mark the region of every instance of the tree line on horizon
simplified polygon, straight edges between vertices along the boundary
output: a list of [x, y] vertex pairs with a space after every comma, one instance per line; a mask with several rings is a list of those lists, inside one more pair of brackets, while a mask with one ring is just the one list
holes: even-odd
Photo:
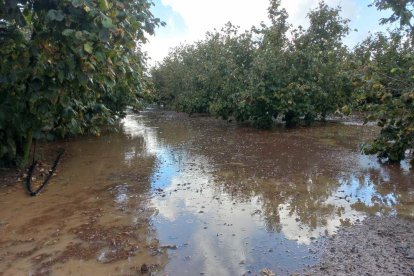
[[353, 111], [358, 111], [365, 115], [366, 122], [375, 120], [381, 129], [380, 134], [372, 141], [362, 147], [364, 153], [377, 155], [383, 161], [398, 162], [405, 158], [408, 151], [414, 149], [414, 36], [413, 19], [414, 1], [375, 0], [372, 5], [380, 10], [392, 10], [391, 17], [382, 19], [380, 24], [398, 23], [400, 27], [387, 33], [373, 33], [350, 50], [342, 40], [350, 33], [349, 20], [341, 17], [341, 7], [331, 7], [321, 0], [318, 7], [308, 12], [309, 28], [300, 27], [294, 28], [288, 22], [288, 14], [281, 6], [280, 0], [271, 0], [268, 10], [269, 23], [243, 31], [229, 22], [221, 29], [208, 32], [204, 39], [191, 44], [184, 44], [172, 49], [164, 60], [151, 69], [155, 101], [171, 109], [189, 113], [206, 113], [225, 119], [250, 122], [258, 128], [272, 128], [276, 121], [283, 121], [287, 127], [310, 124], [316, 120], [325, 120], [328, 115], [348, 115]]

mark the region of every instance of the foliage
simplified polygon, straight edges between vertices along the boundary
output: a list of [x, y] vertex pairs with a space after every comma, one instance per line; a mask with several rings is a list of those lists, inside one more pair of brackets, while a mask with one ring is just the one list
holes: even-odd
[[414, 13], [413, 15], [414, 7], [414, 0], [374, 0], [373, 4], [377, 9], [382, 10], [391, 10], [392, 14], [390, 17], [381, 19], [380, 24], [391, 24], [397, 22], [400, 27], [400, 31], [404, 31], [413, 38], [414, 30]]
[[344, 45], [342, 40], [350, 31], [348, 25], [349, 21], [340, 17], [340, 8], [331, 8], [323, 2], [308, 14], [310, 24], [307, 29], [300, 27], [293, 29], [287, 22], [288, 16], [285, 10], [280, 8], [280, 1], [271, 0], [268, 12], [271, 25], [262, 24], [243, 33], [229, 23], [221, 32], [208, 33], [205, 39], [191, 45], [183, 45], [171, 51], [165, 60], [152, 69], [155, 93], [155, 97], [160, 103], [185, 112], [207, 112], [226, 119], [232, 117], [239, 121], [249, 120], [259, 128], [270, 128], [276, 119], [286, 121], [286, 126], [295, 126], [303, 121], [308, 124], [317, 119], [323, 119], [330, 114], [351, 112], [351, 107], [358, 109], [369, 115], [367, 119], [377, 121], [381, 129], [380, 135], [363, 149], [365, 153], [377, 153], [380, 158], [393, 162], [397, 162], [405, 158], [407, 150], [414, 148], [414, 96], [413, 92], [414, 72], [413, 54], [414, 36], [413, 20], [414, 1], [374, 0], [372, 5], [381, 10], [390, 9], [393, 14], [388, 18], [382, 19], [381, 24], [399, 23], [399, 27], [388, 35], [380, 34], [373, 35], [362, 42], [351, 52]]
[[[296, 125], [302, 117], [309, 123], [318, 117], [323, 118], [339, 109], [346, 100], [350, 91], [349, 87], [350, 80], [345, 69], [347, 55], [347, 50], [342, 43], [342, 38], [348, 33], [347, 20], [342, 19], [339, 15], [339, 9], [333, 9], [321, 2], [318, 8], [309, 13], [310, 25], [306, 31], [301, 28], [292, 31], [293, 38], [289, 41], [286, 36], [289, 27], [286, 22], [287, 16], [283, 10], [269, 12], [272, 23], [272, 26], [262, 29], [264, 35], [263, 40], [258, 49], [258, 57], [253, 70], [254, 75], [258, 76], [252, 86], [253, 93], [261, 93], [258, 97], [263, 101], [269, 103], [268, 114], [274, 117], [282, 115], [288, 126]], [[268, 115], [267, 121], [271, 124], [271, 119]]]
[[[375, 5], [380, 9], [392, 9], [393, 13], [390, 18], [383, 19], [382, 23], [400, 22], [400, 28], [392, 32], [388, 35], [380, 33], [368, 38], [356, 48], [355, 54], [358, 65], [361, 84], [356, 94], [356, 105], [369, 114], [368, 120], [375, 120], [381, 128], [380, 135], [371, 143], [365, 146], [363, 150], [367, 153], [375, 153], [383, 160], [391, 162], [398, 162], [406, 157], [406, 151], [414, 148], [414, 64], [413, 45], [412, 10], [414, 1], [386, 1], [375, 1]], [[414, 160], [410, 161], [414, 164]]]
[[126, 105], [137, 105], [143, 92], [142, 80], [145, 60], [139, 45], [146, 42], [145, 33], [152, 34], [155, 26], [161, 23], [148, 11], [152, 3], [146, 0], [133, 1], [121, 0], [116, 1], [64, 0], [59, 1], [53, 0], [36, 1], [30, 0], [0, 0], [0, 54], [2, 58], [0, 66], [0, 159], [2, 163], [25, 165], [32, 139], [61, 137], [85, 133], [99, 134], [101, 125], [113, 123], [115, 119], [123, 115]]
[[[291, 30], [291, 26], [287, 23], [288, 16], [285, 10], [280, 8], [280, 1], [273, 0], [269, 8], [270, 27], [264, 24], [242, 33], [229, 23], [219, 32], [208, 33], [205, 39], [192, 45], [183, 45], [173, 50], [152, 72], [157, 98], [160, 103], [185, 112], [207, 112], [225, 118], [233, 117], [239, 121], [249, 120], [262, 129], [271, 127], [275, 119], [282, 118], [288, 126], [297, 124], [302, 118], [310, 122], [317, 118], [321, 118], [340, 109], [350, 96], [351, 82], [346, 70], [346, 63], [349, 53], [342, 43], [342, 38], [349, 32], [348, 21], [339, 17], [339, 8], [331, 8], [321, 2], [318, 8], [309, 13], [310, 27], [306, 29]], [[290, 30], [294, 39], [288, 39]]]
[[248, 69], [252, 60], [253, 48], [250, 32], [239, 34], [238, 28], [228, 23], [221, 32], [216, 31], [207, 33], [205, 40], [198, 42], [194, 45], [183, 45], [174, 49], [164, 60], [162, 64], [152, 70], [152, 75], [155, 86], [158, 102], [189, 113], [204, 113], [208, 112], [228, 118], [235, 108], [236, 94], [248, 85]]

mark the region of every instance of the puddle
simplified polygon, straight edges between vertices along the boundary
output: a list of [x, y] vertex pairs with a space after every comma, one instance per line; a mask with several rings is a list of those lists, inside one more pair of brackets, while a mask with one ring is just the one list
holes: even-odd
[[340, 227], [351, 225], [371, 214], [389, 216], [414, 217], [414, 195], [413, 174], [406, 163], [401, 166], [380, 166], [375, 158], [359, 155], [359, 145], [376, 134], [376, 127], [330, 123], [310, 128], [287, 130], [263, 131], [210, 118], [190, 118], [185, 115], [148, 109], [140, 115], [130, 115], [123, 121], [123, 132], [110, 134], [99, 138], [82, 138], [69, 142], [66, 156], [56, 176], [42, 195], [36, 198], [28, 198], [21, 187], [0, 190], [0, 270], [5, 275], [36, 274], [40, 275], [75, 274], [136, 275], [144, 263], [152, 273], [163, 275], [241, 275], [251, 272], [253, 276], [265, 267], [278, 274], [297, 273], [318, 262], [319, 255], [313, 250]]

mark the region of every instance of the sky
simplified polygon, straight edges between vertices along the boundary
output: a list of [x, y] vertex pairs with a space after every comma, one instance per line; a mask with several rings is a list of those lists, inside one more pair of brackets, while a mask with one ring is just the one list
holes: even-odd
[[[181, 43], [190, 43], [204, 38], [206, 32], [215, 29], [220, 29], [229, 21], [238, 26], [243, 30], [249, 29], [254, 25], [259, 25], [262, 21], [267, 22], [267, 9], [269, 4], [269, 0], [153, 0], [155, 5], [152, 8], [152, 14], [168, 24], [164, 27], [157, 28], [155, 35], [149, 38], [149, 42], [143, 47], [151, 59], [150, 64], [153, 64], [162, 60], [168, 53], [170, 48], [177, 46]], [[380, 18], [386, 17], [388, 13], [378, 11], [373, 7], [367, 7], [373, 0], [324, 0], [329, 6], [342, 6], [342, 11], [341, 16], [351, 20], [350, 25], [351, 29], [359, 31], [354, 31], [343, 41], [350, 47], [354, 46], [365, 38], [371, 32], [385, 30], [385, 27], [379, 25]], [[281, 0], [282, 7], [286, 9], [289, 15], [289, 22], [296, 27], [300, 25], [304, 27], [308, 27], [308, 21], [306, 14], [317, 6], [320, 0]]]

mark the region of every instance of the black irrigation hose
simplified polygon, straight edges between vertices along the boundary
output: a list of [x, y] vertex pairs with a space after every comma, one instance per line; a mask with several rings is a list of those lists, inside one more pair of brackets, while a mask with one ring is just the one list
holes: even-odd
[[49, 181], [53, 175], [61, 158], [65, 151], [66, 150], [62, 149], [57, 156], [52, 167], [43, 183], [42, 184], [36, 191], [33, 191], [31, 185], [32, 177], [34, 170], [36, 167], [38, 163], [38, 161], [33, 160], [32, 164], [29, 169], [27, 178], [26, 179], [26, 186], [30, 196], [35, 196], [42, 191]]

